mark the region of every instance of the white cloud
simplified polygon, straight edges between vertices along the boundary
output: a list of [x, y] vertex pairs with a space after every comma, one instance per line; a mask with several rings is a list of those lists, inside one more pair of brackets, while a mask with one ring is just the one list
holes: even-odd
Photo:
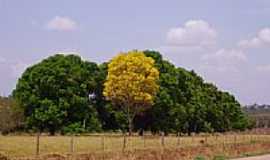
[[263, 47], [269, 45], [270, 47], [270, 28], [264, 28], [259, 31], [255, 37], [249, 39], [241, 40], [238, 44], [239, 47], [244, 48], [258, 48]]
[[217, 53], [211, 54], [206, 54], [202, 56], [202, 60], [221, 60], [219, 61], [229, 60], [246, 61], [247, 61], [247, 58], [243, 51], [235, 49], [221, 49], [216, 52]]
[[206, 47], [214, 45], [216, 42], [217, 34], [216, 30], [209, 25], [206, 21], [202, 20], [190, 20], [185, 23], [183, 27], [174, 28], [170, 29], [168, 33], [167, 34], [167, 41], [170, 45], [181, 46], [195, 46]]
[[56, 16], [47, 23], [46, 28], [50, 30], [65, 31], [70, 31], [75, 30], [78, 26], [76, 22], [70, 18], [68, 17], [64, 17]]
[[242, 48], [260, 48], [262, 45], [263, 44], [261, 40], [256, 37], [254, 38], [253, 38], [249, 40], [242, 40], [238, 43], [238, 47], [239, 46]]
[[270, 43], [270, 28], [266, 28], [262, 29], [258, 34], [258, 36], [263, 42], [267, 43]]
[[257, 71], [264, 72], [270, 72], [270, 65], [260, 65], [262, 66], [258, 66], [256, 67]]
[[206, 54], [201, 57], [201, 59], [204, 63], [204, 65], [202, 66], [220, 71], [229, 71], [227, 70], [233, 71], [237, 71], [238, 66], [242, 64], [243, 62], [247, 62], [247, 58], [243, 51], [235, 49], [221, 49], [219, 50], [213, 54]]
[[[217, 42], [217, 38], [218, 34], [215, 28], [209, 25], [209, 23], [203, 20], [190, 20], [185, 23], [183, 27], [175, 28], [171, 29], [167, 34], [167, 42], [171, 45], [164, 46], [159, 49], [163, 51], [169, 55], [175, 53], [181, 54], [181, 58], [179, 58], [180, 55], [174, 55], [173, 59], [179, 59], [176, 61], [181, 61], [181, 64], [185, 64], [185, 66], [190, 66], [190, 68], [196, 67], [203, 70], [210, 70], [214, 72], [231, 72], [238, 73], [241, 68], [245, 65], [248, 60], [247, 56], [244, 52], [243, 48], [234, 47], [230, 49], [218, 48]], [[252, 42], [254, 46], [259, 44], [261, 40], [254, 39]], [[268, 32], [264, 31], [260, 33], [260, 38]], [[182, 53], [189, 53], [184, 57]], [[189, 54], [191, 53], [197, 53], [195, 54]]]

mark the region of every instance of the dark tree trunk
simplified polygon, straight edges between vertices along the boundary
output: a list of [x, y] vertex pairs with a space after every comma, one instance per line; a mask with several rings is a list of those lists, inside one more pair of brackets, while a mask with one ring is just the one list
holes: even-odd
[[191, 132], [192, 131], [188, 130], [188, 136], [191, 136]]
[[140, 129], [139, 134], [139, 136], [143, 136], [144, 134], [144, 130], [142, 129]]
[[132, 136], [132, 132], [133, 128], [132, 120], [129, 118], [129, 129], [128, 127], [129, 131], [129, 136]]
[[54, 136], [56, 131], [55, 130], [54, 128], [50, 128], [49, 131], [50, 136]]

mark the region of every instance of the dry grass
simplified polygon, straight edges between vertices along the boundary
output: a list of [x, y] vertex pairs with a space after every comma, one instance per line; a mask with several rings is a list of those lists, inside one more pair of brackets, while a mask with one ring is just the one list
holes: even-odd
[[[121, 136], [104, 136], [104, 142], [103, 140], [103, 136], [80, 136], [74, 137], [74, 151], [72, 155], [78, 158], [89, 157], [85, 159], [98, 159], [102, 158], [115, 160], [118, 159], [137, 159], [146, 160], [141, 157], [148, 157], [148, 159], [158, 159], [163, 158], [160, 156], [165, 156], [165, 159], [191, 159], [197, 155], [203, 155], [210, 158], [215, 155], [234, 156], [239, 156], [251, 154], [257, 154], [270, 152], [270, 135], [249, 135], [232, 134], [228, 135], [211, 135], [205, 136], [183, 137], [179, 138], [174, 136], [169, 136], [164, 138], [164, 146], [162, 146], [161, 137], [147, 136], [144, 138], [136, 136], [132, 137], [127, 137], [127, 146], [123, 155], [122, 151], [124, 138]], [[12, 158], [33, 157], [35, 156], [36, 148], [36, 136], [0, 136], [0, 152]], [[40, 136], [40, 151], [41, 155], [47, 155], [52, 153], [56, 153], [62, 155], [70, 155], [70, 144], [71, 137], [65, 136]], [[47, 157], [44, 159], [51, 159]], [[104, 143], [104, 150], [103, 147], [103, 141]]]

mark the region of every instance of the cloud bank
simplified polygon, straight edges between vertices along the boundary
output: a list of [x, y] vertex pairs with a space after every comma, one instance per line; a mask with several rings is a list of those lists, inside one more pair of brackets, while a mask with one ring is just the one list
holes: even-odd
[[215, 44], [216, 43], [217, 33], [215, 29], [209, 25], [209, 23], [203, 20], [189, 20], [183, 25], [185, 26], [170, 29], [167, 34], [167, 40], [168, 44], [172, 45], [181, 46], [194, 46], [207, 47]]
[[259, 48], [263, 47], [270, 46], [270, 28], [264, 28], [260, 30], [255, 37], [248, 39], [241, 40], [238, 44], [239, 47], [247, 49], [250, 48]]

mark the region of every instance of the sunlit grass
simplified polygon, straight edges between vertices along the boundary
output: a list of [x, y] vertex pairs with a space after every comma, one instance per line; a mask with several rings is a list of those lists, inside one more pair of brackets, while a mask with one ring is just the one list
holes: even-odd
[[[182, 137], [170, 136], [164, 137], [164, 146], [162, 146], [162, 137], [156, 136], [148, 136], [142, 137], [136, 136], [130, 137], [126, 137], [127, 144], [125, 150], [148, 149], [161, 149], [162, 147], [170, 149], [179, 148], [193, 147], [207, 145], [216, 145], [222, 147], [222, 145], [245, 144], [251, 144], [258, 142], [270, 142], [270, 135], [248, 135], [232, 134], [230, 135], [210, 135], [187, 137]], [[122, 151], [123, 147], [124, 137], [119, 135], [115, 136], [103, 135], [97, 136], [74, 136], [74, 153], [84, 153], [109, 152], [115, 152]], [[0, 136], [0, 151], [7, 155], [12, 157], [29, 156], [35, 155], [36, 151], [36, 136]], [[71, 136], [40, 136], [40, 154], [59, 153], [63, 154], [70, 153]]]

